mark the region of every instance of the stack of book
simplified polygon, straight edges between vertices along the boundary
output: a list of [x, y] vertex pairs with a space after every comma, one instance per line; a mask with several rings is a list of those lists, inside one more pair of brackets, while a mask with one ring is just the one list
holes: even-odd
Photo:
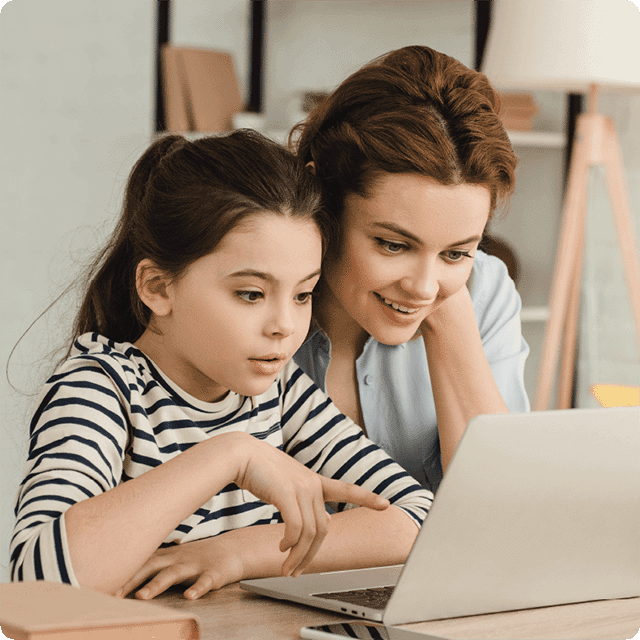
[[521, 131], [528, 131], [532, 129], [535, 116], [538, 112], [539, 108], [533, 96], [528, 93], [500, 93], [500, 106], [499, 115], [506, 130]]

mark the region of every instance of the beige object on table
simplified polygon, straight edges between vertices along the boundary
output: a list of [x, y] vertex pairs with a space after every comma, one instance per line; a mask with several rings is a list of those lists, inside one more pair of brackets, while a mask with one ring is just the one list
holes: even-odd
[[112, 597], [86, 588], [77, 588], [70, 585], [39, 580], [41, 581], [7, 583], [0, 585], [0, 626], [4, 635], [14, 640], [145, 640], [196, 640], [200, 637], [198, 620], [193, 613], [183, 612], [154, 603]]
[[175, 46], [168, 44], [162, 47], [162, 78], [167, 127], [167, 131], [178, 132], [198, 131], [214, 133], [231, 130], [233, 115], [241, 110], [242, 106], [239, 88], [232, 55], [227, 52], [209, 49]]

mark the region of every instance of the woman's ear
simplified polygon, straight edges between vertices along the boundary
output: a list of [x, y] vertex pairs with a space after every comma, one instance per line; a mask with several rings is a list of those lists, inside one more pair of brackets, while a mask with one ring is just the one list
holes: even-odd
[[313, 175], [316, 175], [315, 166], [315, 165], [314, 161], [310, 161], [304, 166], [309, 169]]
[[169, 278], [166, 273], [156, 266], [154, 262], [149, 259], [143, 259], [138, 265], [136, 269], [136, 287], [139, 298], [156, 316], [168, 316], [172, 309], [172, 304], [168, 292]]

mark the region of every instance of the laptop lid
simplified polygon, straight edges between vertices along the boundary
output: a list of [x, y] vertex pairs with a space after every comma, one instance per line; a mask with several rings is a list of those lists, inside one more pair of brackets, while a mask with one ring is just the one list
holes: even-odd
[[[377, 620], [389, 625], [574, 602], [640, 596], [640, 407], [605, 409], [582, 409], [479, 416], [471, 420], [440, 486], [434, 502], [404, 567], [308, 574], [297, 578], [270, 578], [240, 582], [242, 587], [262, 594]], [[398, 580], [385, 611], [376, 611], [314, 596], [329, 591], [380, 586]]]
[[385, 625], [593, 600], [640, 596], [640, 407], [604, 409], [582, 409], [478, 416], [470, 421], [383, 616]]

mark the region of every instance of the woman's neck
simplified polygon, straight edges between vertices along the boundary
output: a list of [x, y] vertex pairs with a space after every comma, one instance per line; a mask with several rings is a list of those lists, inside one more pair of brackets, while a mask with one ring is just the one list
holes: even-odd
[[314, 302], [313, 316], [331, 342], [333, 356], [351, 357], [354, 361], [361, 354], [369, 335], [348, 313], [325, 281], [322, 286], [320, 294]]

